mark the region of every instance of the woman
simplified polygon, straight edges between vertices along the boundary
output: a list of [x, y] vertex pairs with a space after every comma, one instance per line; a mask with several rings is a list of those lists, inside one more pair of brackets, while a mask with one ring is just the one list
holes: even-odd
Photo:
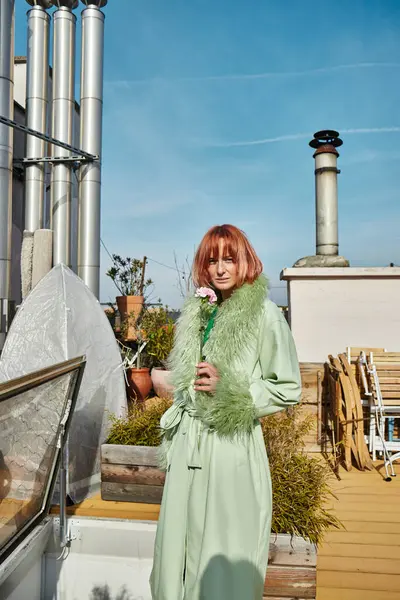
[[215, 226], [207, 232], [196, 253], [193, 270], [194, 285], [209, 286], [187, 300], [178, 323], [174, 348], [171, 357], [175, 395], [174, 403], [160, 421], [164, 436], [162, 445], [163, 463], [167, 473], [156, 539], [151, 585], [153, 600], [261, 600], [268, 557], [272, 505], [271, 482], [267, 457], [259, 418], [297, 404], [300, 396], [300, 373], [292, 335], [280, 310], [267, 296], [267, 280], [262, 274], [262, 264], [244, 233], [232, 225]]

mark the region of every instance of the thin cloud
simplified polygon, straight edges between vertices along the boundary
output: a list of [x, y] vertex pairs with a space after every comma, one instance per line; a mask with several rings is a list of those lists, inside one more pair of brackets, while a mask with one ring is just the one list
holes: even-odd
[[[300, 133], [296, 134], [292, 134], [246, 141], [228, 142], [219, 142], [204, 144], [207, 147], [219, 147], [223, 148], [236, 147], [240, 147], [271, 144], [297, 140], [309, 138], [313, 137], [314, 133]], [[392, 126], [393, 127], [370, 128], [339, 129], [341, 135], [366, 134], [389, 133], [400, 133], [400, 127]]]
[[346, 134], [359, 134], [382, 133], [396, 133], [400, 132], [400, 127], [394, 126], [390, 127], [372, 128], [365, 128], [345, 129], [341, 130], [341, 133]]
[[298, 140], [312, 137], [313, 133], [299, 133], [297, 134], [292, 134], [254, 140], [247, 141], [227, 142], [228, 143], [220, 142], [210, 143], [204, 145], [210, 147], [228, 147], [247, 146], [262, 145], [282, 142]]
[[166, 77], [159, 77], [143, 79], [121, 80], [110, 80], [105, 82], [105, 86], [112, 86], [125, 88], [129, 88], [130, 86], [167, 83], [185, 83], [198, 82], [231, 81], [262, 80], [277, 78], [287, 78], [309, 76], [317, 75], [349, 70], [379, 68], [400, 68], [400, 63], [392, 62], [365, 62], [361, 63], [345, 64], [299, 71], [289, 71], [267, 72], [251, 74], [226, 74], [211, 76], [164, 78]]

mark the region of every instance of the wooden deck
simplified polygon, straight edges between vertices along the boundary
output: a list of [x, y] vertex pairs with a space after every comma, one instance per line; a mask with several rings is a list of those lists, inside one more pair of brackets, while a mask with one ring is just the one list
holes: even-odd
[[361, 472], [354, 469], [350, 472], [340, 471], [341, 480], [333, 486], [337, 499], [333, 503], [336, 513], [343, 523], [346, 529], [342, 531], [332, 531], [326, 535], [324, 543], [318, 550], [317, 569], [317, 600], [400, 600], [400, 463], [396, 464], [397, 477], [390, 482], [383, 481], [381, 465], [377, 465], [377, 471]]
[[[341, 480], [334, 484], [334, 490], [338, 500], [333, 500], [334, 511], [344, 524], [345, 530], [329, 532], [318, 551], [317, 570], [317, 600], [400, 600], [400, 464], [395, 468], [399, 476], [390, 482], [384, 482], [380, 465], [373, 472], [361, 472], [354, 469], [350, 472], [340, 471]], [[124, 519], [157, 520], [159, 512], [159, 505], [135, 504], [122, 502], [102, 501], [99, 495], [68, 509], [68, 513], [74, 515]]]

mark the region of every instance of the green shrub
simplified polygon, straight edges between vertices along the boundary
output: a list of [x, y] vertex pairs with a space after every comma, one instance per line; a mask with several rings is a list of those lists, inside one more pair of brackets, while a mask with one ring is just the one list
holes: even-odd
[[[341, 524], [331, 511], [325, 508], [327, 502], [332, 495], [329, 484], [333, 474], [329, 467], [320, 457], [314, 458], [307, 455], [304, 450], [304, 439], [313, 424], [313, 417], [305, 418], [299, 414], [299, 406], [261, 420], [264, 438], [269, 458], [273, 491], [273, 506], [272, 529], [273, 533], [284, 533], [301, 536], [316, 544], [320, 542], [325, 531], [332, 527], [340, 528]], [[132, 409], [127, 417], [118, 419], [113, 417], [108, 443], [128, 445], [157, 446], [160, 442], [159, 422], [166, 409], [171, 405], [171, 401], [163, 399], [141, 411], [138, 407]]]
[[163, 366], [172, 349], [174, 338], [174, 322], [168, 315], [168, 307], [160, 307], [158, 308], [144, 311], [141, 321], [141, 326], [145, 333], [147, 344], [145, 351], [150, 358], [153, 366]]

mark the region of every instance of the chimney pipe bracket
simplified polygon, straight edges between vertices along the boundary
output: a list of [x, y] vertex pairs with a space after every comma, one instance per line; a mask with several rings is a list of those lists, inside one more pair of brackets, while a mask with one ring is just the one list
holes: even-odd
[[314, 174], [315, 172], [315, 175], [321, 174], [325, 172], [333, 172], [340, 175], [341, 171], [335, 167], [331, 166], [324, 166], [326, 167], [322, 167], [315, 169]]

